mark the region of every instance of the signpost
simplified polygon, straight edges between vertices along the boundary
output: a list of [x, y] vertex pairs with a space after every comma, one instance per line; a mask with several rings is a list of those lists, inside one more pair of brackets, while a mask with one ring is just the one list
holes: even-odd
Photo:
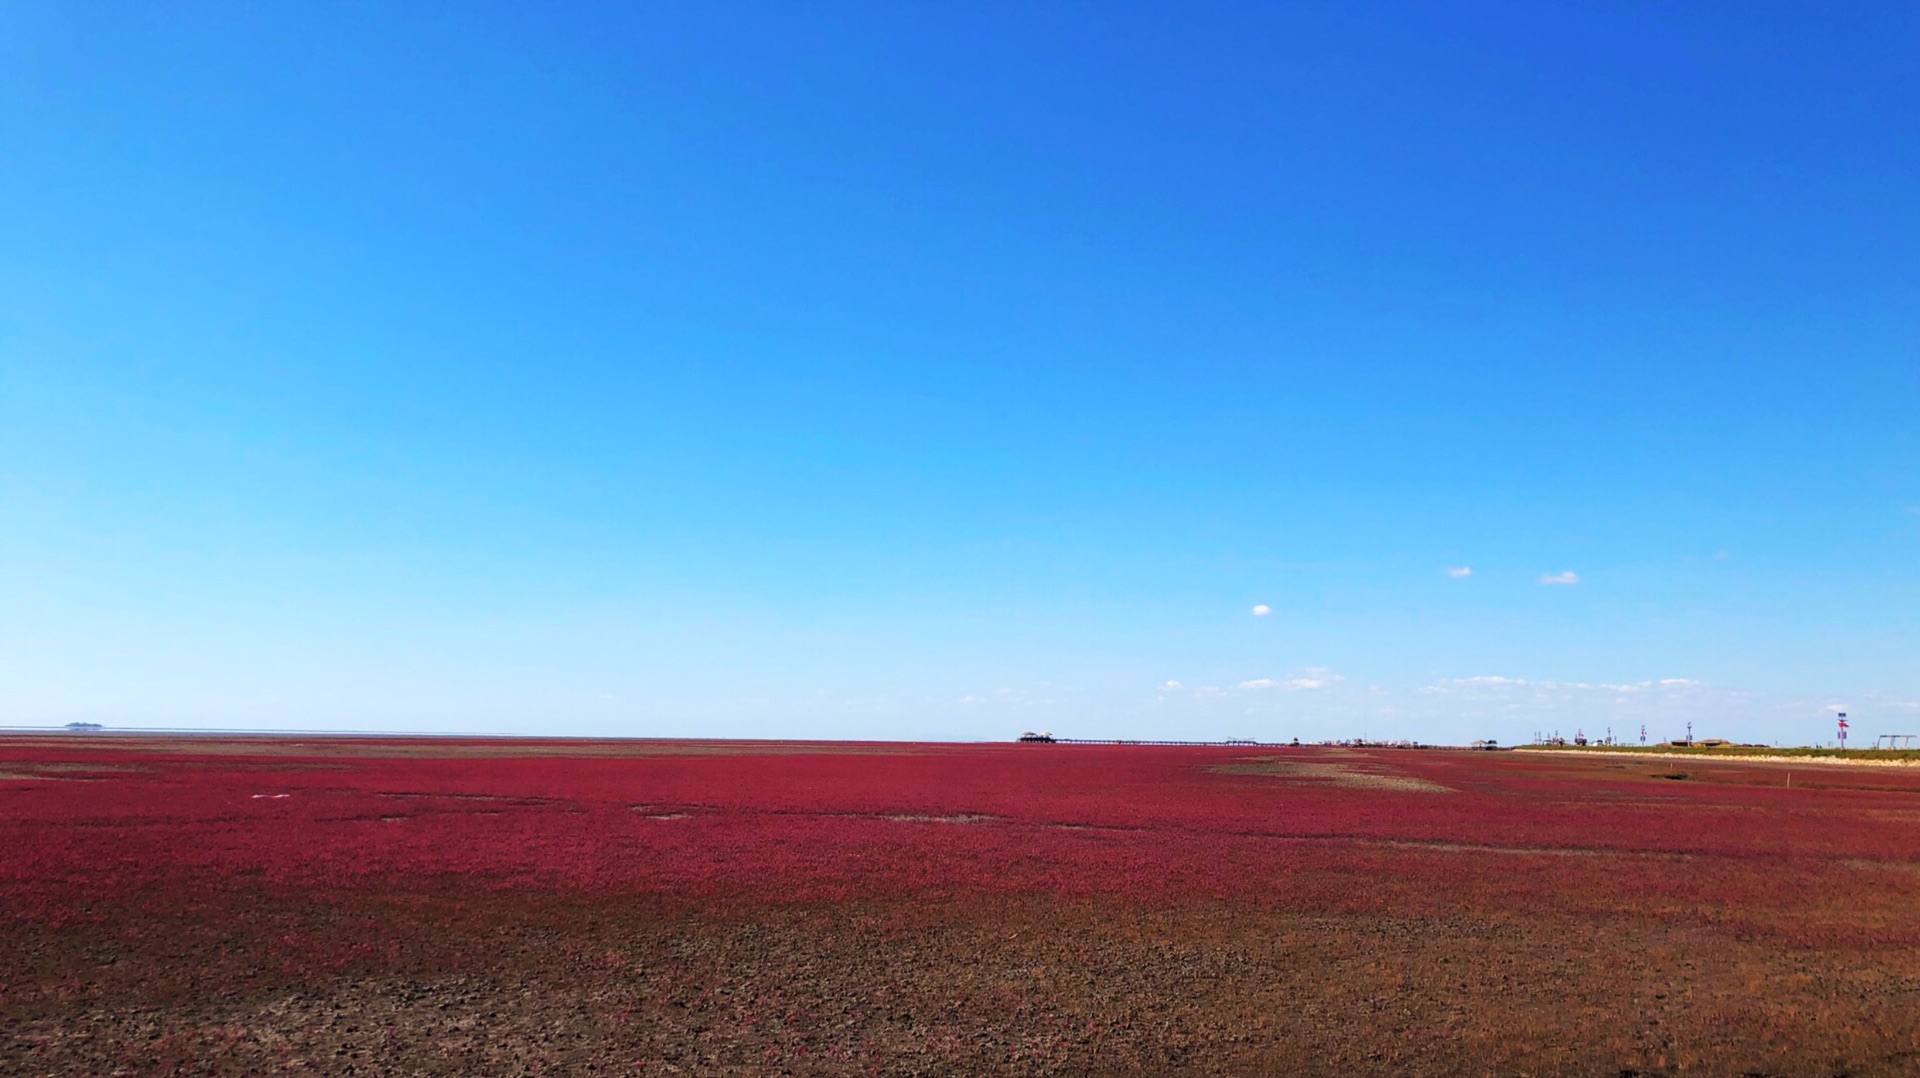
[[1844, 750], [1849, 726], [1845, 712], [1839, 712], [1837, 718], [1839, 747]]

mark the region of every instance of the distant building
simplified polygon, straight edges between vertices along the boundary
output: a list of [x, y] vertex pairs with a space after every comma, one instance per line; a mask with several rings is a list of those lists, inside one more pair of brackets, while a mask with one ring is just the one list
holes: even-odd
[[103, 730], [102, 724], [83, 722], [72, 722], [65, 725], [65, 729], [74, 732], [89, 732]]
[[1053, 743], [1056, 739], [1048, 732], [1036, 732], [1028, 731], [1021, 734], [1017, 740], [1024, 743]]

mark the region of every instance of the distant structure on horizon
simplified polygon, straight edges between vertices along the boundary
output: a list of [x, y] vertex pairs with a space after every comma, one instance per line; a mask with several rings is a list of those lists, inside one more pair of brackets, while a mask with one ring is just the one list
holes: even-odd
[[85, 722], [71, 722], [65, 725], [64, 729], [71, 732], [90, 732], [99, 731], [104, 728], [101, 724]]

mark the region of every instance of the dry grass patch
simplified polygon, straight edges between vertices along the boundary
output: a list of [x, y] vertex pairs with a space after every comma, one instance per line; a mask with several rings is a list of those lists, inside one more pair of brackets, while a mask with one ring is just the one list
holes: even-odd
[[1357, 764], [1311, 762], [1272, 757], [1258, 757], [1230, 763], [1210, 766], [1206, 769], [1216, 773], [1238, 775], [1259, 775], [1325, 783], [1346, 788], [1433, 793], [1455, 793], [1451, 787], [1395, 772], [1364, 770]]

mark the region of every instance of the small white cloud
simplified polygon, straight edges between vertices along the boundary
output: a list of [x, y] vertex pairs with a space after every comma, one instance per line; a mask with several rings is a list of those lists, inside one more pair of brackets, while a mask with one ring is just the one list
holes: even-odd
[[1571, 570], [1564, 570], [1558, 573], [1550, 573], [1542, 574], [1539, 578], [1539, 583], [1543, 585], [1573, 585], [1579, 582], [1578, 574]]
[[1662, 686], [1690, 686], [1700, 684], [1692, 679], [1676, 677], [1658, 679], [1658, 684]]
[[1324, 688], [1343, 679], [1341, 675], [1334, 674], [1322, 668], [1311, 668], [1302, 675], [1283, 680], [1268, 678], [1261, 678], [1240, 682], [1237, 687], [1244, 690], [1270, 690], [1275, 689], [1296, 690], [1311, 690]]
[[1264, 617], [1270, 615], [1272, 611], [1269, 605], [1263, 603], [1254, 605], [1251, 609], [1250, 613], [1256, 617]]
[[1160, 686], [1162, 690], [1172, 691], [1176, 691], [1183, 688], [1182, 682], [1175, 680], [1167, 680]]
[[1453, 692], [1457, 690], [1506, 689], [1525, 686], [1530, 684], [1524, 679], [1493, 675], [1481, 675], [1461, 678], [1440, 678], [1418, 690], [1427, 694], [1441, 694]]
[[1457, 567], [1448, 567], [1445, 571], [1448, 576], [1452, 578], [1463, 578], [1471, 576], [1474, 570], [1469, 566], [1459, 566]]
[[1729, 551], [1722, 549], [1717, 551], [1711, 556], [1716, 560], [1727, 560], [1730, 556]]

